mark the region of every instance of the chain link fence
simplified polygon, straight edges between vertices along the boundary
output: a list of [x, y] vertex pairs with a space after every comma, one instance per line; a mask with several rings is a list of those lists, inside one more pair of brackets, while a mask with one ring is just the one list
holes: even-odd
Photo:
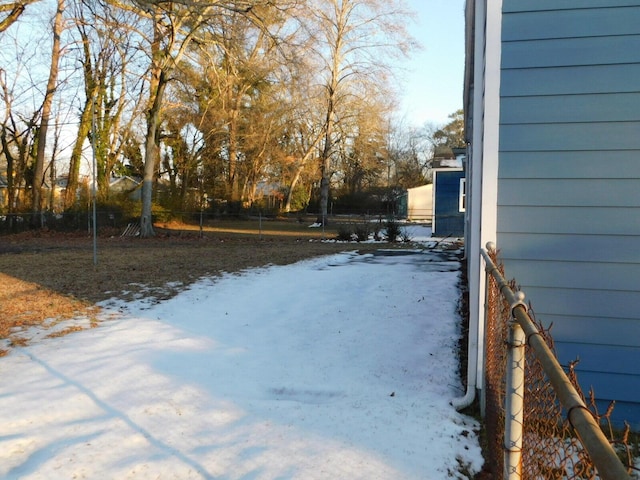
[[[58, 231], [76, 231], [85, 229], [91, 230], [93, 222], [92, 213], [90, 209], [86, 211], [77, 211], [61, 213], [47, 212], [35, 215], [31, 213], [17, 213], [0, 215], [0, 235], [5, 234], [13, 234], [34, 229], [46, 229]], [[97, 213], [97, 224], [101, 227], [119, 228], [123, 225], [125, 221], [121, 212], [110, 210], [99, 210]]]
[[[585, 447], [581, 442], [568, 419], [568, 413], [562, 406], [555, 391], [545, 373], [542, 364], [531, 349], [527, 348], [525, 355], [525, 372], [521, 478], [529, 480], [564, 479], [601, 479]], [[485, 423], [487, 436], [486, 445], [486, 462], [493, 467], [492, 478], [499, 480], [506, 480], [504, 455], [506, 382], [506, 373], [509, 325], [512, 319], [512, 307], [501, 294], [497, 281], [488, 274], [486, 305], [487, 311], [486, 338]], [[597, 411], [593, 390], [585, 397], [578, 384], [575, 368], [577, 361], [563, 367], [569, 379], [608, 438], [618, 456], [631, 474], [634, 470], [633, 465], [634, 446], [629, 439], [630, 432], [628, 424], [621, 432], [613, 429], [610, 417], [613, 410], [613, 403], [603, 414]], [[548, 347], [554, 352], [553, 339], [549, 330], [544, 328], [529, 309], [529, 314]], [[498, 261], [495, 251], [490, 253], [491, 258], [504, 277], [504, 270]], [[515, 281], [511, 281], [509, 286], [515, 292]]]

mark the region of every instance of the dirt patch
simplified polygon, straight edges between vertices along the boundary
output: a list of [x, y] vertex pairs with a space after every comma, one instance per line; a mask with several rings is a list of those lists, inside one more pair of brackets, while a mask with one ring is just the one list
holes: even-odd
[[[380, 248], [380, 244], [350, 244], [322, 241], [316, 232], [307, 233], [301, 226], [299, 234], [292, 234], [289, 226], [286, 234], [277, 234], [275, 225], [272, 231], [261, 231], [218, 228], [210, 231], [159, 230], [159, 235], [150, 239], [119, 236], [119, 232], [101, 232], [96, 241], [96, 265], [94, 261], [93, 238], [85, 232], [68, 234], [40, 231], [0, 237], [0, 281], [3, 287], [0, 296], [0, 339], [5, 339], [0, 355], [12, 346], [29, 343], [24, 333], [27, 328], [38, 325], [51, 330], [48, 336], [55, 336], [95, 325], [98, 309], [94, 303], [112, 298], [130, 300], [144, 296], [158, 301], [170, 298], [198, 279], [260, 266], [289, 264], [308, 258], [349, 250], [370, 251]], [[79, 316], [87, 319], [82, 328], [77, 325], [65, 325], [63, 321]]]

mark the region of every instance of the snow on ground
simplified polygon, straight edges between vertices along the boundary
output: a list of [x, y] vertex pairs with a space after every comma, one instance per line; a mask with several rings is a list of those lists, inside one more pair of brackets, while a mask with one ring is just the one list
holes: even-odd
[[124, 304], [110, 301], [100, 327], [59, 338], [40, 340], [25, 348], [17, 348], [0, 360], [0, 478], [17, 479], [426, 479], [467, 478], [459, 472], [459, 464], [478, 472], [482, 463], [476, 421], [455, 411], [448, 401], [463, 393], [456, 371], [456, 343], [459, 333], [456, 310], [459, 261], [446, 254], [416, 249], [403, 255], [390, 252], [362, 255], [352, 252], [283, 266], [255, 269], [217, 279], [204, 279], [171, 300], [156, 304], [147, 300]]

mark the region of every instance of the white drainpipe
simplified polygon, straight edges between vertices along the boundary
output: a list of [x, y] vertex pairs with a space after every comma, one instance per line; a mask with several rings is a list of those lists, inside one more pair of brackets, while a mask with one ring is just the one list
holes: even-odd
[[[449, 402], [456, 410], [460, 411], [470, 406], [475, 401], [477, 386], [478, 349], [479, 335], [479, 323], [477, 319], [469, 318], [468, 342], [467, 355], [467, 386], [465, 396], [453, 399]], [[485, 288], [485, 303], [484, 301], [485, 315], [483, 318], [486, 318], [486, 311], [487, 305], [486, 296], [488, 292]], [[489, 274], [487, 271], [484, 277], [488, 279]]]
[[[464, 397], [451, 399], [450, 403], [455, 409], [459, 411], [468, 407], [474, 402], [476, 394], [478, 380], [477, 375], [478, 359], [479, 351], [478, 346], [480, 334], [479, 331], [479, 323], [478, 319], [469, 318], [468, 344], [467, 361], [467, 388]], [[488, 289], [484, 288], [484, 312], [483, 319], [487, 318], [488, 298]], [[489, 272], [485, 267], [485, 285], [489, 285]], [[495, 249], [495, 243], [489, 242], [486, 248]]]
[[450, 403], [457, 411], [462, 410], [468, 407], [473, 403], [475, 399], [476, 389], [476, 371], [477, 361], [471, 361], [471, 359], [468, 363], [468, 372], [467, 387], [465, 395], [462, 397], [455, 398], [450, 401]]
[[[469, 321], [468, 342], [467, 355], [467, 384], [465, 396], [452, 399], [450, 403], [455, 409], [459, 411], [468, 407], [474, 402], [476, 394], [477, 384], [478, 351], [479, 329], [478, 321], [470, 318]], [[486, 309], [486, 301], [485, 306]]]

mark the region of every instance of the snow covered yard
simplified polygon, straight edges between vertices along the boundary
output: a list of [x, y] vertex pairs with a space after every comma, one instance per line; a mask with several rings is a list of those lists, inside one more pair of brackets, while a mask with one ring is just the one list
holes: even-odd
[[477, 472], [483, 465], [474, 420], [455, 411], [448, 401], [463, 393], [456, 371], [457, 313], [459, 262], [443, 253], [416, 250], [402, 255], [345, 253], [284, 266], [256, 269], [214, 280], [204, 279], [172, 299], [156, 305], [144, 299], [126, 304], [112, 302], [105, 311], [106, 320], [97, 328], [58, 338], [42, 340], [0, 359], [0, 478], [38, 479], [430, 479], [463, 478], [459, 465]]

